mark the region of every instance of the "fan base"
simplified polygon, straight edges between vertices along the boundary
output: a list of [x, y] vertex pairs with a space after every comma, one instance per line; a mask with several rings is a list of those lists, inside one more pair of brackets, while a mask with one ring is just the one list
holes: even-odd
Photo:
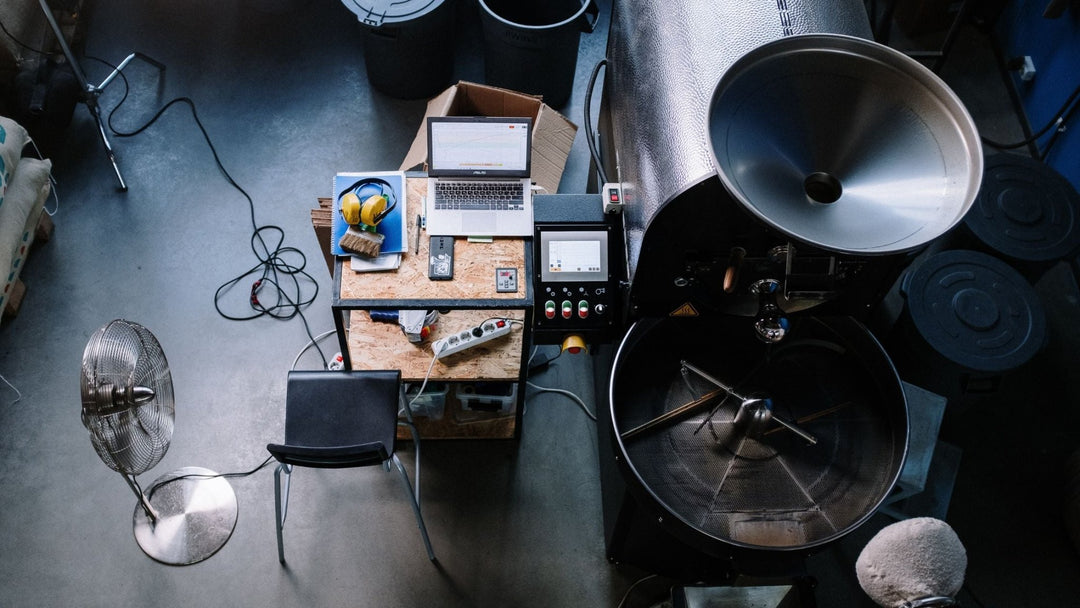
[[[188, 565], [207, 559], [219, 550], [230, 538], [237, 520], [237, 500], [231, 485], [213, 471], [199, 467], [185, 467], [159, 477], [151, 487], [158, 489], [148, 492], [149, 503], [158, 514], [157, 522], [152, 521], [140, 503], [136, 505], [133, 520], [135, 538], [142, 550], [154, 560], [171, 565]], [[162, 485], [171, 479], [177, 480]]]

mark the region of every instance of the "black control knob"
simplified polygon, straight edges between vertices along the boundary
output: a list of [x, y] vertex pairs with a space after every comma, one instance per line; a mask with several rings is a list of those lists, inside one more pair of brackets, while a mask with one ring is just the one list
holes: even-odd
[[605, 304], [599, 303], [594, 306], [594, 310], [595, 314], [599, 315], [603, 315], [606, 311], [607, 307]]

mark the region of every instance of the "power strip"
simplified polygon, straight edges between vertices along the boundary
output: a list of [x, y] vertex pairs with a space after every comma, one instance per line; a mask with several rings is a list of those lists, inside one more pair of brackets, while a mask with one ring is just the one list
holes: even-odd
[[508, 334], [511, 330], [511, 320], [503, 318], [495, 318], [484, 321], [481, 325], [432, 342], [432, 350], [439, 359], [463, 351], [501, 336]]

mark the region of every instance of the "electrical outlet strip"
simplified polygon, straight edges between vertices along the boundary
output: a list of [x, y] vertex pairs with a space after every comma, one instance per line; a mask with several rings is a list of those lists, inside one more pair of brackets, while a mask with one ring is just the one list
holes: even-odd
[[508, 334], [511, 330], [511, 320], [503, 318], [494, 318], [485, 321], [480, 325], [436, 341], [432, 342], [432, 351], [438, 359], [463, 351], [501, 336]]

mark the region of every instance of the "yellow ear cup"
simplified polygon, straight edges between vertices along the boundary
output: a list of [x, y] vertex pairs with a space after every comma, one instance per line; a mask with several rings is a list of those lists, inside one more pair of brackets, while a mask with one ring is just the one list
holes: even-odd
[[388, 198], [380, 194], [369, 197], [364, 201], [360, 211], [360, 221], [364, 224], [370, 226], [374, 226], [379, 222], [377, 218], [387, 206]]
[[361, 204], [358, 196], [354, 192], [349, 192], [342, 197], [341, 204], [341, 213], [346, 223], [350, 225], [355, 225], [359, 223], [361, 219]]

